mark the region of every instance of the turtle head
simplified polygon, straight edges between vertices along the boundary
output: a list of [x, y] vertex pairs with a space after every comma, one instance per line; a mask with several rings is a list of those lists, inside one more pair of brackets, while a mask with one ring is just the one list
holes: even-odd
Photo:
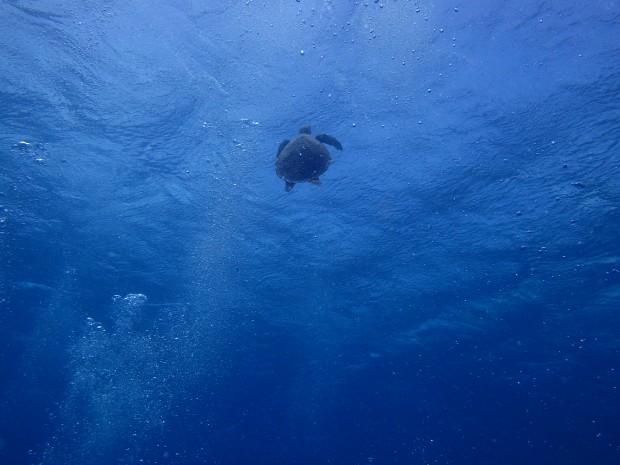
[[299, 130], [299, 133], [302, 134], [306, 134], [310, 135], [311, 133], [311, 126], [307, 124], [306, 125], [302, 125]]

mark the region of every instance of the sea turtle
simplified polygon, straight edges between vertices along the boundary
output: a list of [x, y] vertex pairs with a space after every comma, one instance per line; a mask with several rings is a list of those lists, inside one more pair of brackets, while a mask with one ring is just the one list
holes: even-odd
[[342, 151], [342, 146], [339, 141], [330, 135], [322, 134], [312, 137], [310, 125], [302, 125], [299, 131], [299, 135], [292, 141], [286, 140], [282, 141], [278, 149], [275, 165], [276, 174], [285, 181], [285, 190], [290, 191], [296, 183], [307, 182], [317, 185], [321, 184], [319, 178], [329, 167], [331, 160], [331, 154], [323, 144], [328, 144]]

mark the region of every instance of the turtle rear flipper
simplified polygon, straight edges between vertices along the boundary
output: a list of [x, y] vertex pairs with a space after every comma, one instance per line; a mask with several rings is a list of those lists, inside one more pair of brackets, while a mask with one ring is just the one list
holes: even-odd
[[288, 140], [283, 140], [280, 144], [278, 148], [277, 155], [276, 157], [278, 157], [284, 148], [290, 141]]
[[295, 184], [295, 183], [287, 181], [285, 181], [285, 191], [287, 192], [291, 191]]
[[321, 142], [321, 143], [328, 144], [334, 147], [338, 150], [342, 150], [343, 149], [341, 144], [337, 139], [332, 136], [325, 134], [320, 134], [315, 137], [316, 141], [317, 140]]
[[314, 185], [319, 186], [323, 185], [318, 177], [316, 178], [311, 179], [307, 182], [309, 182]]

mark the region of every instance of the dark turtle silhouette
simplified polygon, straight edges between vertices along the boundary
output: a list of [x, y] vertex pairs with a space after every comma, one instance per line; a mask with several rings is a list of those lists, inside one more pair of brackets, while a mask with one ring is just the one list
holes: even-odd
[[285, 181], [285, 190], [290, 191], [296, 183], [307, 182], [317, 185], [321, 184], [319, 178], [328, 168], [331, 162], [331, 154], [323, 144], [328, 144], [342, 151], [342, 146], [339, 141], [330, 135], [322, 134], [312, 137], [310, 125], [305, 125], [300, 128], [298, 136], [293, 141], [283, 140], [279, 146], [275, 166], [276, 174]]

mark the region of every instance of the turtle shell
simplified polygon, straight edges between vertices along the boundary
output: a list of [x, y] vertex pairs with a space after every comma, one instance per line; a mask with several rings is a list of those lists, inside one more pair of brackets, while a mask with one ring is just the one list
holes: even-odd
[[308, 134], [300, 134], [299, 136], [287, 144], [278, 155], [275, 164], [276, 174], [288, 183], [296, 183], [312, 181], [318, 181], [318, 177], [324, 173], [328, 168], [331, 162], [331, 155], [325, 146], [313, 137]]

